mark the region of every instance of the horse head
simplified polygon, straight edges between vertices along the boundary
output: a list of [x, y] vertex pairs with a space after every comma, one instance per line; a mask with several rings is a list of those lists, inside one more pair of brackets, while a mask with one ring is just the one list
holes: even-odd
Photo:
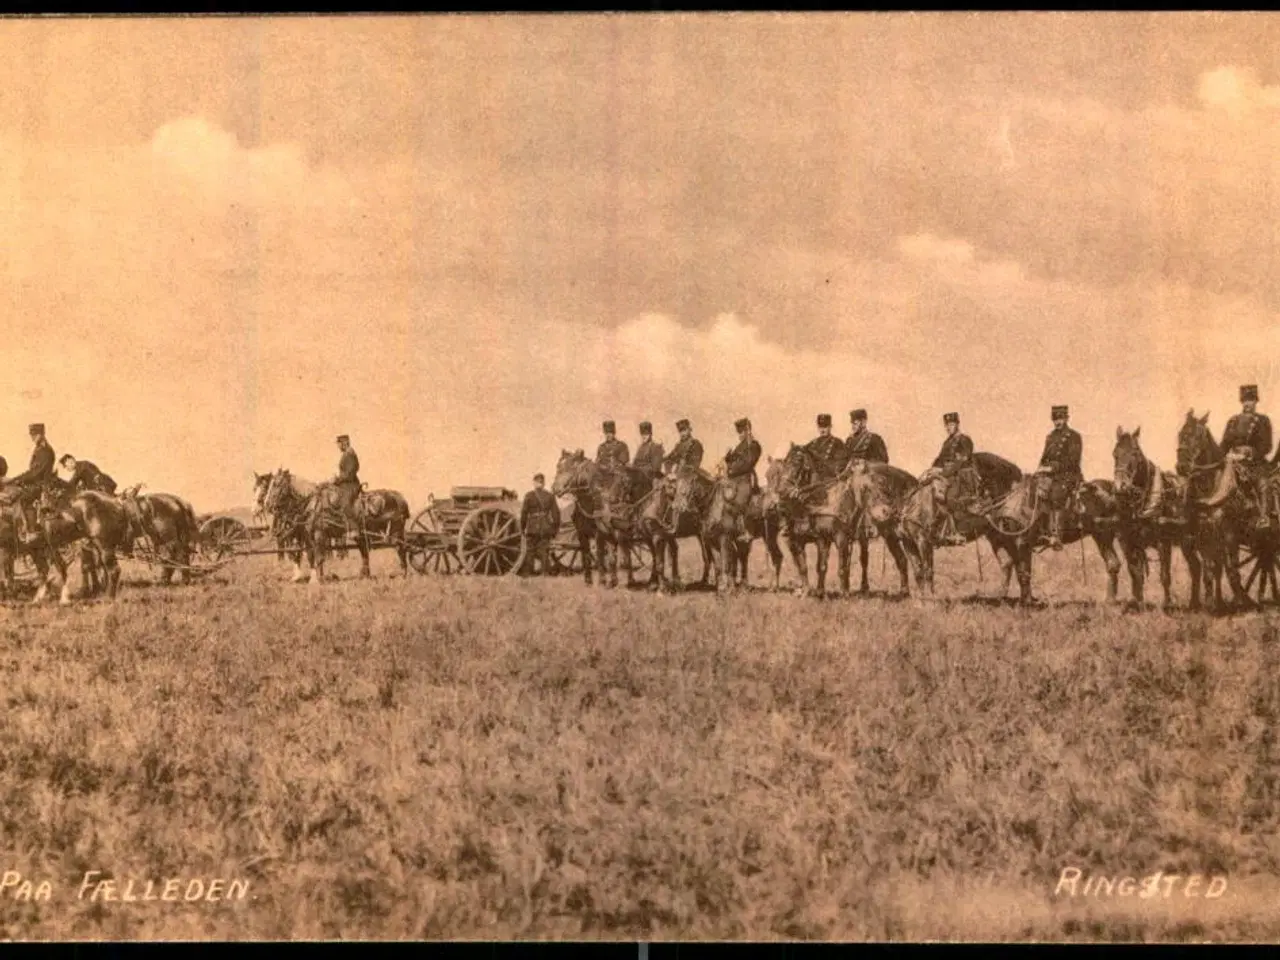
[[586, 457], [584, 451], [580, 449], [573, 451], [563, 449], [557, 462], [555, 476], [551, 488], [554, 496], [560, 497], [583, 489], [589, 485], [593, 471], [594, 463]]
[[1196, 418], [1193, 409], [1189, 409], [1183, 424], [1178, 433], [1176, 470], [1180, 476], [1189, 476], [1199, 467], [1212, 464], [1221, 459], [1221, 452], [1207, 425], [1209, 414], [1208, 410], [1202, 417]]
[[1117, 494], [1124, 496], [1143, 488], [1148, 480], [1149, 463], [1139, 444], [1140, 426], [1131, 433], [1125, 432], [1122, 427], [1117, 426], [1117, 441], [1113, 450], [1114, 472], [1114, 483]]
[[690, 467], [683, 467], [676, 472], [673, 479], [674, 486], [671, 507], [675, 522], [686, 513], [699, 512], [704, 504], [707, 494], [715, 483], [709, 479], [698, 469]]
[[[785, 457], [780, 461], [770, 460], [769, 488], [775, 490], [778, 498], [787, 499], [796, 497], [801, 489], [810, 482], [814, 472], [814, 465], [811, 457], [805, 448], [792, 443]], [[778, 468], [776, 474], [772, 472], [775, 464]]]

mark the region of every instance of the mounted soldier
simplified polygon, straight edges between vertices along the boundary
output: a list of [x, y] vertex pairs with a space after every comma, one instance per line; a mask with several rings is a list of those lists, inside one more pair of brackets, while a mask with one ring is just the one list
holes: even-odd
[[1229, 419], [1222, 438], [1222, 446], [1236, 470], [1240, 490], [1253, 500], [1259, 514], [1259, 526], [1268, 526], [1270, 521], [1266, 490], [1266, 466], [1272, 443], [1272, 428], [1268, 417], [1256, 412], [1258, 394], [1257, 385], [1245, 385], [1240, 387], [1239, 397], [1242, 404], [1242, 412]]
[[652, 424], [646, 421], [639, 424], [639, 432], [642, 439], [637, 449], [632, 466], [653, 480], [661, 476], [664, 456], [663, 445], [652, 440]]
[[676, 424], [679, 440], [671, 452], [663, 458], [663, 467], [676, 471], [687, 468], [700, 469], [703, 453], [703, 445], [693, 437], [689, 419], [680, 419]]
[[613, 420], [609, 420], [601, 424], [605, 439], [598, 447], [595, 461], [598, 465], [610, 470], [618, 471], [628, 466], [630, 459], [629, 449], [626, 444], [616, 438], [616, 426]]
[[859, 408], [850, 412], [851, 432], [845, 444], [848, 461], [860, 460], [887, 464], [889, 462], [886, 445], [881, 437], [867, 429], [867, 413], [865, 409]]
[[28, 470], [8, 481], [8, 485], [18, 488], [24, 528], [20, 538], [25, 545], [38, 541], [36, 503], [44, 491], [57, 489], [61, 484], [55, 473], [55, 454], [45, 435], [45, 426], [39, 422], [29, 425], [29, 434], [34, 444]]
[[1069, 411], [1066, 405], [1052, 407], [1051, 416], [1054, 428], [1047, 436], [1036, 474], [1036, 496], [1048, 501], [1050, 522], [1049, 543], [1054, 549], [1062, 549], [1062, 520], [1069, 498], [1083, 481], [1081, 466], [1082, 452], [1082, 439], [1079, 433], [1068, 427]]
[[71, 493], [77, 493], [87, 490], [97, 491], [110, 495], [115, 495], [117, 483], [108, 475], [103, 472], [92, 462], [85, 460], [78, 460], [68, 452], [60, 458], [59, 463], [68, 472], [67, 483]]
[[831, 415], [826, 413], [817, 415], [818, 436], [805, 445], [805, 449], [816, 461], [824, 477], [836, 476], [843, 470], [849, 460], [845, 445], [831, 433], [832, 421]]
[[725, 457], [726, 477], [730, 480], [750, 478], [750, 492], [755, 493], [759, 488], [758, 479], [755, 468], [762, 453], [761, 444], [752, 436], [752, 427], [749, 419], [743, 418], [736, 421], [734, 426], [739, 438], [737, 446], [730, 450]]
[[960, 432], [958, 413], [950, 412], [943, 415], [944, 426], [948, 435], [932, 465], [921, 477], [921, 482], [933, 485], [935, 500], [943, 506], [941, 524], [935, 534], [945, 544], [962, 545], [966, 542], [956, 529], [953, 513], [965, 508], [977, 496], [980, 480], [973, 462], [974, 447], [971, 438]]
[[561, 516], [557, 500], [545, 487], [545, 476], [538, 472], [533, 478], [535, 488], [527, 493], [522, 504], [521, 517], [521, 529], [529, 544], [528, 574], [533, 575], [536, 561], [539, 574], [545, 576], [550, 573], [549, 558], [549, 547], [561, 526]]
[[359, 463], [358, 457], [351, 445], [349, 436], [344, 434], [337, 437], [336, 442], [341, 452], [337, 474], [332, 483], [338, 493], [340, 506], [349, 528], [353, 530], [361, 528], [361, 521], [356, 509], [357, 500], [361, 491], [362, 485], [358, 477]]

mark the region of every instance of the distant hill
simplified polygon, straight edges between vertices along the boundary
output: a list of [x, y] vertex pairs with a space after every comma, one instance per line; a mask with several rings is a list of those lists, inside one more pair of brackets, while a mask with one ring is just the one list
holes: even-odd
[[228, 516], [233, 518], [248, 526], [254, 525], [253, 511], [250, 507], [233, 507], [209, 511], [197, 511], [197, 516], [201, 519], [214, 516]]

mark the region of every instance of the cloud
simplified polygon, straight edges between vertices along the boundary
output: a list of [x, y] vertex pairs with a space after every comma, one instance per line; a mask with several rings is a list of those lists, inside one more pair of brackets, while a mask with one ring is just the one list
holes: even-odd
[[1222, 66], [1201, 75], [1197, 92], [1199, 101], [1208, 109], [1222, 110], [1233, 115], [1239, 115], [1261, 109], [1272, 109], [1280, 107], [1280, 86], [1262, 86], [1251, 69], [1232, 66]]

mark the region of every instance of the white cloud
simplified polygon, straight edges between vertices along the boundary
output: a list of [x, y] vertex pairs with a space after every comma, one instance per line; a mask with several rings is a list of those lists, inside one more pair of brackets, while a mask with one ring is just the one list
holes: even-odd
[[1272, 109], [1280, 106], [1280, 86], [1262, 86], [1252, 70], [1233, 66], [1222, 66], [1201, 75], [1198, 88], [1198, 98], [1206, 108], [1223, 110], [1235, 116], [1259, 109]]

